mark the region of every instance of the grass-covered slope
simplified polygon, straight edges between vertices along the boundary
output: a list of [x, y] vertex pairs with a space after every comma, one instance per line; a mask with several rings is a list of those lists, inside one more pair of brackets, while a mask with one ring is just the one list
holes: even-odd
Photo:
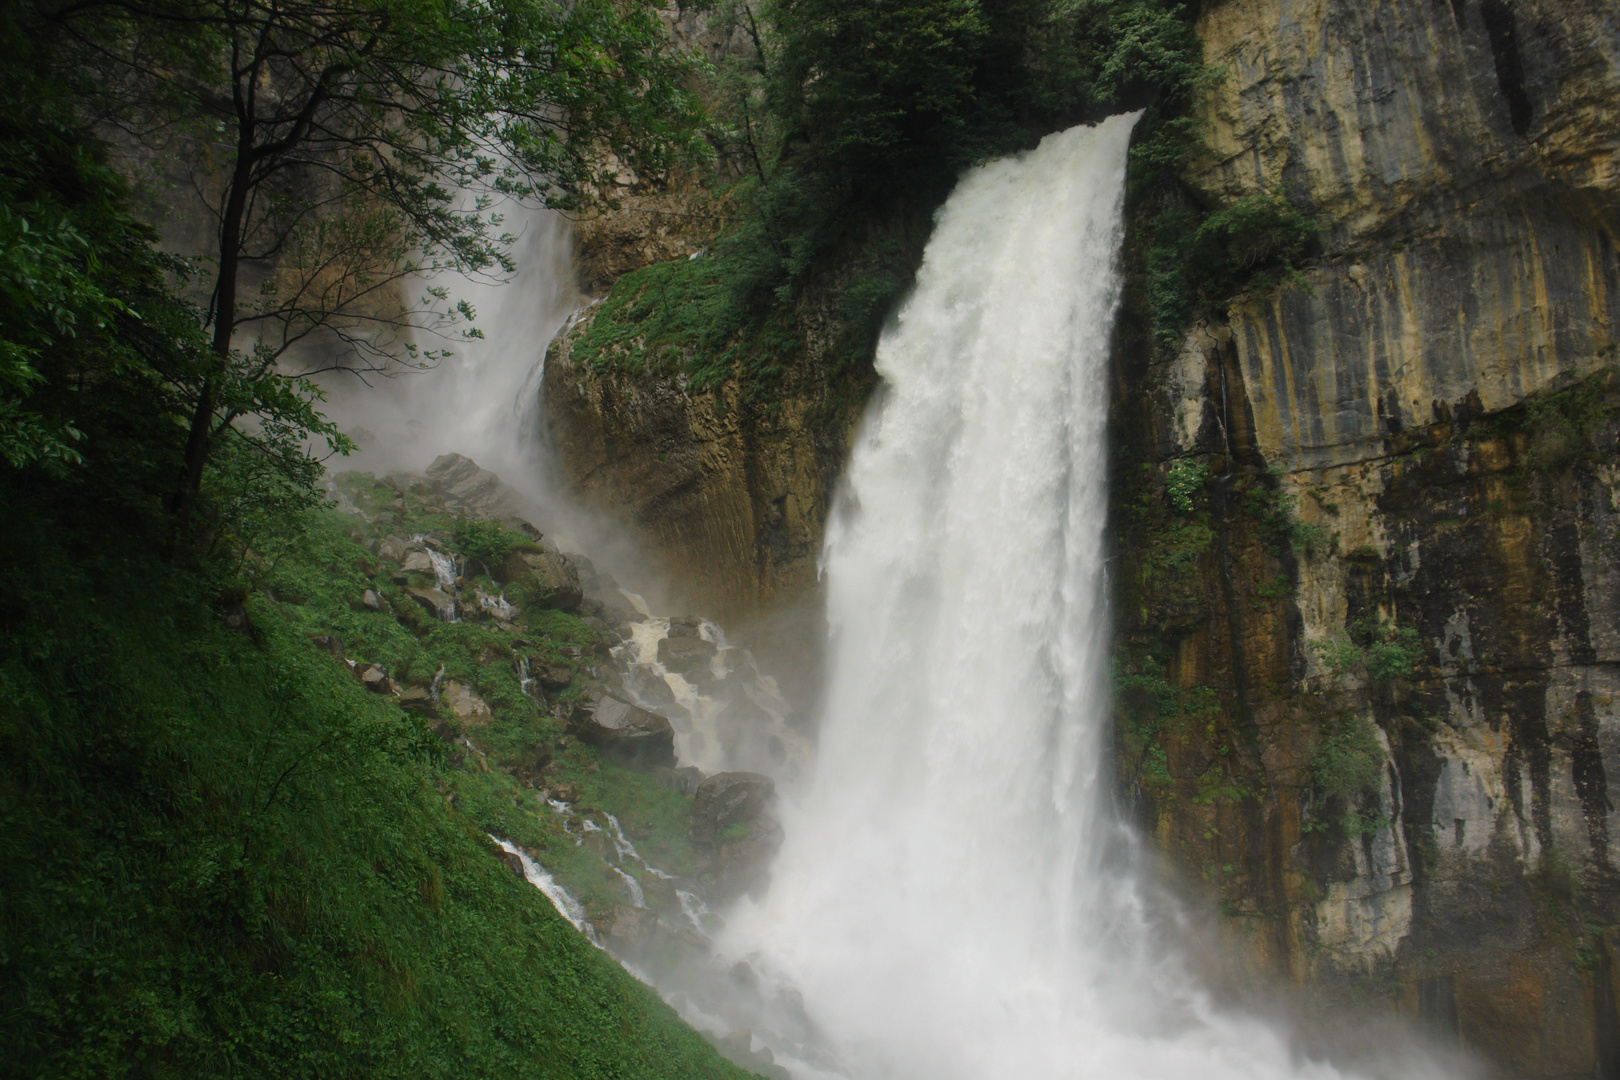
[[[257, 589], [245, 598], [248, 630], [225, 625], [239, 596], [203, 572], [173, 569], [152, 555], [150, 542], [106, 519], [74, 526], [13, 491], [0, 541], [0, 841], [0, 1074], [37, 1077], [186, 1076], [679, 1078], [741, 1076], [655, 997], [559, 918], [539, 892], [508, 871], [474, 820], [446, 806], [443, 743], [388, 696], [367, 693], [347, 668], [309, 644], [313, 596], [299, 605]], [[341, 539], [318, 529], [313, 552]], [[410, 634], [377, 649], [420, 647]]]

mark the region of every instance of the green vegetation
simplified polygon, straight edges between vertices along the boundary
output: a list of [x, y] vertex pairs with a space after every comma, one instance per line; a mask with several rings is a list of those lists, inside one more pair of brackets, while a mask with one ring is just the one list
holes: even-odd
[[1308, 765], [1313, 808], [1303, 825], [1305, 832], [1334, 832], [1342, 836], [1366, 836], [1388, 826], [1388, 819], [1377, 806], [1377, 797], [1385, 756], [1370, 720], [1345, 712], [1330, 715], [1318, 727], [1316, 740]]
[[1181, 192], [1167, 169], [1158, 179], [1160, 209], [1144, 222], [1149, 241], [1146, 258], [1145, 288], [1153, 338], [1160, 350], [1174, 350], [1194, 317], [1220, 314], [1223, 306], [1242, 291], [1261, 296], [1284, 284], [1305, 284], [1297, 265], [1316, 241], [1319, 233], [1313, 222], [1279, 194], [1268, 192], [1247, 196], [1222, 209], [1207, 213]]
[[1149, 652], [1136, 657], [1129, 667], [1116, 658], [1113, 675], [1116, 733], [1135, 779], [1149, 797], [1160, 803], [1176, 794], [1170, 763], [1171, 746], [1200, 734], [1210, 740], [1215, 736], [1214, 725], [1221, 708], [1215, 691], [1207, 686], [1175, 687], [1166, 680], [1163, 660]]
[[[10, 871], [0, 906], [0, 1048], [18, 1074], [70, 1077], [158, 1075], [343, 1076], [725, 1077], [739, 1075], [654, 997], [558, 917], [541, 895], [498, 863], [483, 832], [497, 825], [471, 791], [518, 793], [510, 778], [447, 762], [443, 743], [388, 697], [366, 693], [345, 666], [308, 643], [311, 628], [349, 629], [352, 647], [473, 663], [475, 640], [383, 630], [392, 617], [367, 612], [376, 629], [345, 621], [340, 601], [364, 580], [332, 517], [311, 522], [309, 546], [289, 555], [267, 580], [304, 583], [300, 604], [279, 598], [281, 584], [245, 595], [250, 633], [228, 630], [219, 616], [237, 602], [226, 577], [171, 568], [131, 531], [74, 523], [91, 490], [7, 482], [9, 521], [0, 548], [10, 570], [0, 589], [0, 836]], [[447, 813], [441, 790], [455, 791], [471, 813]], [[530, 711], [529, 730], [546, 730]]]
[[[315, 387], [217, 343], [234, 326], [221, 258], [196, 277], [215, 306], [202, 312], [182, 299], [193, 269], [158, 252], [83, 117], [129, 120], [137, 103], [156, 121], [190, 100], [216, 137], [231, 129], [231, 78], [269, 98], [297, 89], [296, 55], [318, 68], [312, 114], [337, 101], [353, 123], [380, 125], [381, 174], [411, 190], [410, 154], [470, 144], [484, 129], [436, 130], [403, 116], [338, 55], [369, 40], [403, 82], [426, 93], [452, 83], [481, 118], [489, 103], [449, 53], [439, 82], [392, 50], [436, 33], [450, 50], [481, 34], [486, 72], [543, 60], [572, 95], [607, 86], [627, 108], [658, 84], [621, 77], [633, 58], [608, 42], [591, 49], [589, 20], [626, 17], [656, 32], [646, 8], [570, 4], [569, 45], [537, 35], [501, 53], [498, 34], [523, 32], [561, 9], [523, 4], [314, 6], [193, 3], [58, 6], [32, 1], [0, 10], [9, 50], [0, 62], [0, 495], [8, 511], [0, 548], [0, 842], [10, 870], [0, 897], [0, 1051], [9, 1074], [49, 1077], [732, 1077], [741, 1075], [499, 862], [477, 814], [450, 807], [470, 779], [512, 797], [555, 755], [563, 774], [605, 774], [517, 684], [520, 663], [544, 664], [556, 699], [578, 698], [596, 634], [577, 615], [531, 608], [509, 627], [438, 623], [405, 590], [433, 580], [382, 565], [369, 546], [390, 529], [416, 528], [489, 557], [527, 542], [490, 526], [461, 526], [438, 507], [366, 477], [345, 477], [345, 491], [372, 514], [371, 522], [323, 508], [310, 441], [341, 452], [348, 443], [319, 413]], [[328, 194], [293, 183], [349, 158], [282, 132], [290, 149], [246, 141], [265, 170], [252, 212], [319, 231], [354, 283], [393, 280], [365, 239], [309, 216]], [[618, 777], [626, 816], [656, 834], [678, 863], [687, 802]], [[445, 719], [429, 730], [426, 687], [440, 670], [465, 682], [492, 710], [475, 732]], [[413, 204], [454, 241], [449, 192], [418, 175]], [[381, 666], [404, 693], [369, 693], [334, 652]], [[332, 32], [325, 46], [282, 33], [299, 18]], [[237, 71], [224, 64], [230, 42], [263, 51]], [[339, 185], [342, 206], [370, 211], [361, 186]], [[398, 222], [372, 237], [384, 249], [410, 230]], [[545, 141], [529, 164], [579, 147]], [[456, 235], [474, 245], [499, 241], [474, 228]], [[242, 19], [259, 19], [260, 40], [242, 38]], [[275, 308], [304, 330], [320, 319]]]
[[1316, 642], [1312, 646], [1323, 666], [1338, 680], [1365, 676], [1377, 687], [1388, 688], [1397, 680], [1409, 678], [1423, 655], [1421, 637], [1415, 629], [1370, 616], [1356, 622], [1347, 636]]
[[457, 550], [468, 558], [479, 561], [489, 571], [498, 571], [510, 555], [517, 552], [539, 552], [542, 548], [528, 537], [505, 527], [500, 522], [461, 518], [454, 523], [453, 536]]
[[1606, 368], [1563, 389], [1546, 391], [1526, 399], [1518, 408], [1506, 411], [1487, 423], [1491, 426], [1518, 434], [1523, 440], [1518, 458], [1519, 468], [1532, 473], [1554, 472], [1580, 463], [1597, 463], [1607, 459], [1599, 438], [1604, 423], [1620, 412], [1620, 378], [1612, 368]]
[[1210, 471], [1207, 464], [1184, 458], [1174, 461], [1170, 466], [1166, 479], [1166, 494], [1173, 508], [1183, 515], [1189, 515], [1194, 511], [1193, 496], [1200, 492], [1208, 482]]
[[1241, 505], [1244, 511], [1257, 521], [1267, 538], [1267, 545], [1273, 556], [1280, 556], [1285, 549], [1300, 552], [1313, 552], [1325, 541], [1325, 531], [1319, 526], [1308, 524], [1299, 519], [1299, 497], [1282, 489], [1282, 472], [1274, 467], [1265, 476], [1248, 478]]
[[[1172, 0], [943, 0], [901, 4], [878, 0], [719, 0], [711, 5], [712, 25], [750, 44], [718, 61], [711, 84], [712, 142], [731, 223], [700, 258], [643, 269], [620, 280], [575, 346], [589, 366], [683, 371], [698, 390], [735, 378], [747, 402], [768, 402], [789, 372], [799, 371], [810, 333], [823, 336], [829, 376], [860, 380], [884, 319], [911, 281], [935, 211], [965, 167], [1031, 147], [1039, 134], [1120, 111], [1145, 107], [1133, 156], [1133, 190], [1147, 191], [1172, 173], [1196, 139], [1185, 110], [1209, 78], [1192, 25], [1194, 5]], [[1245, 271], [1268, 260], [1249, 236], [1251, 213], [1206, 231], [1203, 249], [1236, 249]], [[812, 299], [814, 329], [800, 321], [804, 298]]]
[[[586, 0], [561, 7], [533, 0], [487, 2], [154, 0], [139, 5], [17, 0], [0, 17], [10, 51], [1, 63], [8, 127], [21, 122], [24, 154], [0, 178], [0, 286], [19, 316], [0, 350], [0, 383], [8, 395], [0, 441], [8, 461], [69, 460], [80, 431], [70, 423], [14, 406], [42, 377], [35, 362], [42, 338], [63, 342], [122, 322], [117, 338], [150, 337], [161, 358], [139, 355], [164, 378], [166, 396], [152, 403], [186, 427], [178, 465], [168, 484], [172, 557], [188, 546], [205, 470], [220, 441], [251, 435], [259, 453], [297, 468], [309, 433], [341, 452], [349, 444], [313, 411], [319, 392], [277, 366], [295, 349], [314, 346], [302, 369], [375, 371], [438, 359], [411, 346], [413, 330], [444, 331], [474, 315], [438, 285], [408, 296], [408, 281], [423, 268], [510, 269], [492, 194], [581, 206], [622, 166], [655, 176], [691, 138], [697, 115], [683, 84], [690, 64], [674, 54], [653, 9], [645, 3]], [[208, 213], [212, 247], [183, 253], [191, 262], [155, 259], [117, 206], [117, 184], [91, 167], [96, 151], [77, 126], [91, 116], [164, 160], [198, 199], [179, 213]], [[158, 269], [196, 277], [201, 306], [153, 323], [124, 295], [134, 281], [166, 296]], [[71, 175], [40, 174], [57, 198], [35, 199], [26, 174], [43, 150]], [[109, 288], [97, 263], [116, 252], [119, 288]], [[117, 365], [120, 350], [101, 347], [102, 362]]]

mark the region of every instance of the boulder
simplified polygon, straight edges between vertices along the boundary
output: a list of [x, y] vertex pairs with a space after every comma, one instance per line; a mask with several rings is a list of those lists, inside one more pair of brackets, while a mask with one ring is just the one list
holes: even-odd
[[379, 558], [387, 560], [397, 564], [403, 563], [407, 554], [407, 546], [405, 541], [397, 537], [390, 536], [381, 540], [378, 544], [376, 552]]
[[408, 588], [404, 591], [428, 612], [441, 621], [453, 621], [456, 611], [455, 601], [440, 589]]
[[612, 696], [604, 694], [598, 698], [591, 710], [576, 710], [573, 716], [574, 729], [579, 738], [614, 759], [630, 765], [674, 767], [675, 762], [673, 729], [667, 719]]
[[443, 497], [446, 506], [472, 517], [487, 518], [511, 517], [518, 507], [511, 494], [495, 474], [478, 466], [473, 460], [454, 453], [439, 456], [427, 467], [426, 478]]
[[383, 601], [372, 589], [367, 589], [362, 592], [361, 603], [367, 609], [380, 612], [384, 609]]
[[658, 916], [648, 909], [629, 905], [615, 905], [591, 920], [602, 939], [616, 949], [633, 951], [650, 943], [658, 927]]
[[503, 568], [508, 584], [527, 580], [535, 586], [536, 598], [534, 602], [537, 606], [572, 613], [577, 611], [584, 597], [577, 569], [561, 554], [542, 552], [514, 552]]
[[715, 644], [700, 637], [665, 637], [658, 644], [657, 659], [668, 670], [682, 675], [692, 682], [707, 682], [713, 678], [711, 662], [719, 650]]
[[670, 618], [666, 637], [672, 638], [701, 638], [701, 631], [702, 619], [694, 616], [677, 616]]
[[419, 548], [408, 553], [404, 558], [401, 565], [401, 571], [408, 573], [419, 573], [431, 576], [437, 574], [431, 557], [427, 550]]
[[677, 704], [675, 695], [668, 683], [658, 671], [649, 664], [632, 664], [623, 679], [626, 689], [648, 706], [655, 709], [660, 709]]
[[487, 724], [492, 718], [491, 708], [471, 687], [456, 681], [446, 681], [440, 696], [440, 704], [451, 712], [463, 725], [472, 726]]
[[531, 675], [545, 691], [558, 691], [566, 688], [572, 680], [572, 669], [566, 665], [556, 664], [532, 664], [531, 669]]
[[378, 693], [386, 693], [390, 688], [390, 682], [386, 670], [379, 664], [367, 664], [355, 667], [355, 673], [367, 690]]
[[689, 834], [693, 844], [712, 849], [729, 842], [739, 827], [747, 827], [766, 815], [775, 798], [775, 785], [771, 778], [762, 774], [743, 772], [724, 772], [710, 777], [700, 783], [696, 789]]
[[549, 785], [548, 793], [551, 798], [569, 804], [577, 802], [581, 796], [581, 791], [577, 783], [569, 782], [557, 782]]
[[710, 901], [728, 902], [746, 893], [758, 893], [768, 880], [769, 867], [783, 841], [783, 831], [772, 811], [775, 794], [772, 778], [756, 773], [734, 772], [713, 775], [698, 785], [695, 795], [689, 835], [694, 845], [711, 853], [708, 870], [712, 877]]
[[401, 692], [398, 699], [398, 703], [402, 708], [431, 720], [438, 719], [439, 713], [436, 705], [427, 689], [420, 687], [410, 687]]

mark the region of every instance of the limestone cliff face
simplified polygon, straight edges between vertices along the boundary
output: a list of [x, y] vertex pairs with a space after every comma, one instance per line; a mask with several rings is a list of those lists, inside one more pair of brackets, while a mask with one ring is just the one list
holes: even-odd
[[[1207, 9], [1198, 28], [1226, 78], [1206, 106], [1212, 152], [1184, 177], [1212, 206], [1264, 189], [1282, 193], [1324, 227], [1324, 248], [1299, 287], [1235, 303], [1224, 320], [1191, 333], [1179, 357], [1157, 365], [1123, 349], [1117, 394], [1121, 455], [1116, 514], [1122, 550], [1121, 648], [1190, 703], [1173, 722], [1122, 727], [1122, 747], [1162, 768], [1126, 770], [1161, 841], [1221, 896], [1256, 965], [1316, 984], [1385, 999], [1517, 1073], [1536, 1076], [1613, 1075], [1620, 1062], [1612, 931], [1620, 916], [1620, 516], [1616, 516], [1620, 283], [1620, 8], [1603, 0], [1230, 0]], [[1356, 795], [1330, 795], [1342, 732], [1361, 731], [1369, 781]], [[1160, 488], [1177, 458], [1210, 470], [1187, 512], [1177, 511]], [[1412, 672], [1381, 679], [1365, 660], [1404, 630], [1416, 631]]]
[[557, 461], [574, 494], [588, 505], [625, 521], [660, 560], [674, 588], [686, 591], [686, 606], [736, 623], [797, 602], [814, 588], [822, 527], [857, 412], [854, 404], [829, 407], [825, 393], [806, 392], [763, 406], [749, 402], [734, 381], [700, 392], [690, 390], [683, 372], [615, 369], [596, 370], [576, 360], [572, 348], [594, 311], [572, 332], [554, 341], [546, 362], [544, 391]]

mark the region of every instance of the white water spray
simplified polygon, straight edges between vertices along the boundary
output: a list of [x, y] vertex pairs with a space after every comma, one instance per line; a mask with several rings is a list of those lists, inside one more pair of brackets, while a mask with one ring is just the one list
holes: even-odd
[[783, 808], [787, 837], [765, 902], [736, 911], [718, 945], [801, 992], [813, 1045], [776, 1045], [779, 1060], [814, 1061], [814, 1070], [861, 1080], [1068, 1080], [1072, 1078], [1241, 1080], [1340, 1075], [1328, 1067], [1296, 1062], [1281, 1038], [1259, 1022], [1216, 1014], [1148, 930], [1132, 872], [1109, 854], [1123, 833], [1107, 809], [1103, 738], [1107, 718], [1104, 528], [1109, 335], [1118, 298], [1124, 167], [1134, 116], [1050, 136], [1034, 152], [968, 173], [941, 212], [913, 293], [879, 347], [877, 365], [885, 384], [856, 446], [825, 550], [833, 662], [816, 778], [800, 803]]
[[551, 495], [537, 487], [540, 475], [537, 446], [539, 375], [547, 343], [581, 301], [572, 267], [571, 224], [557, 212], [508, 200], [495, 207], [506, 216], [498, 227], [517, 236], [509, 251], [517, 272], [469, 277], [449, 271], [411, 283], [412, 288], [445, 287], [452, 301], [467, 300], [476, 311], [474, 326], [484, 337], [463, 340], [418, 334], [417, 347], [450, 352], [435, 368], [364, 387], [345, 380], [329, 380], [332, 414], [362, 447], [354, 466], [382, 472], [399, 467], [419, 471], [441, 453], [456, 452], [472, 458], [536, 501], [547, 501]]

